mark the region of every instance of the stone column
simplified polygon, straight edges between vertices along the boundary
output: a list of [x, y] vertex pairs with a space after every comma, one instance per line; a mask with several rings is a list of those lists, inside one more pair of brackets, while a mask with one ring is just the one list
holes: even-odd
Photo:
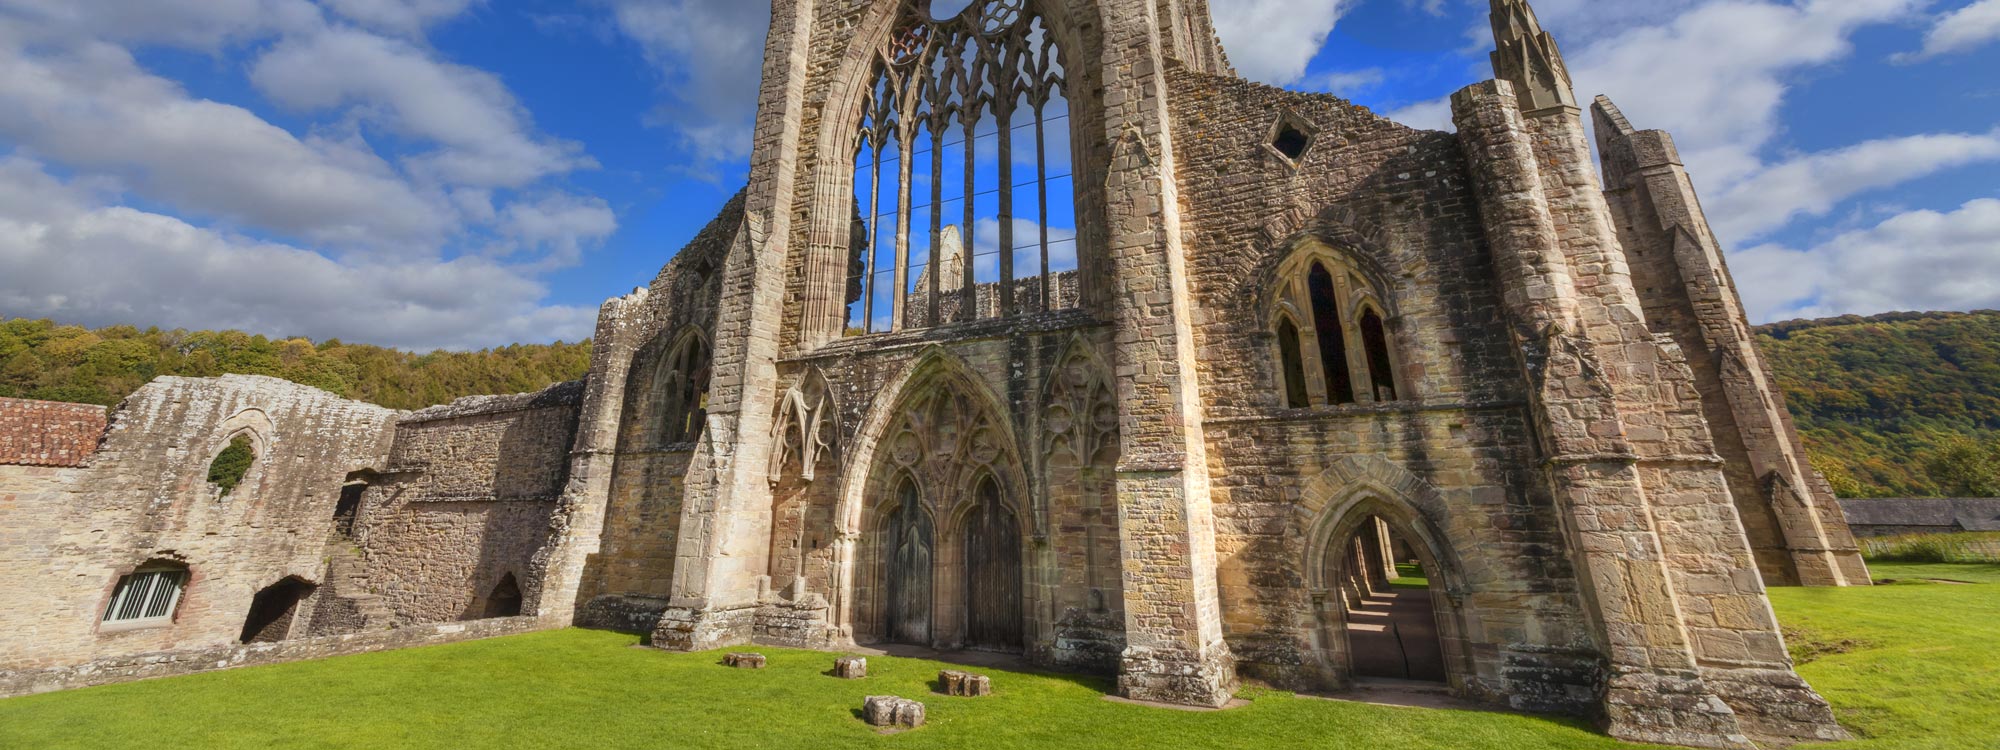
[[1120, 674], [1120, 691], [1132, 699], [1218, 707], [1231, 699], [1236, 683], [1233, 659], [1222, 637], [1214, 533], [1202, 429], [1202, 410], [1192, 329], [1192, 304], [1184, 261], [1163, 68], [1165, 63], [1155, 3], [1135, 0], [1101, 3], [1105, 22], [1101, 68], [1103, 119], [1112, 154], [1104, 172], [1109, 276], [1105, 299], [1115, 324], [1115, 376], [1121, 411], [1121, 461], [1117, 473], [1127, 643]]
[[724, 265], [706, 425], [687, 477], [672, 597], [653, 638], [655, 646], [676, 650], [706, 650], [750, 641], [762, 582], [768, 570], [771, 500], [768, 472], [775, 401], [786, 270], [796, 184], [815, 0], [780, 0], [775, 3], [768, 37], [743, 228]]
[[602, 306], [595, 331], [590, 371], [570, 459], [568, 478], [547, 545], [537, 552], [526, 581], [524, 611], [565, 626], [573, 623], [582, 579], [590, 557], [600, 551], [628, 374], [638, 342], [631, 331], [645, 308], [650, 292], [642, 287], [629, 296], [608, 301]]

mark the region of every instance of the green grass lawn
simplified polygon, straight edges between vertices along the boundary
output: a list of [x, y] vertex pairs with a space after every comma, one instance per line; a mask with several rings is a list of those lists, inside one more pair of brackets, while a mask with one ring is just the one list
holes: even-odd
[[[995, 697], [954, 700], [929, 693], [939, 662], [871, 657], [871, 678], [849, 682], [827, 676], [831, 654], [770, 649], [767, 671], [732, 670], [718, 665], [719, 654], [674, 654], [635, 647], [636, 637], [601, 632], [564, 630], [476, 642], [157, 680], [0, 701], [0, 748], [836, 748], [1226, 748], [1583, 750], [1637, 747], [1613, 742], [1572, 721], [1498, 713], [1394, 708], [1321, 700], [1265, 690], [1245, 690], [1250, 705], [1225, 712], [1183, 712], [1106, 702], [1110, 682], [1089, 678], [994, 671]], [[1993, 748], [2000, 673], [1991, 644], [2000, 639], [2000, 586], [1919, 583], [1866, 589], [1778, 591], [1773, 595], [1782, 616], [1817, 657], [1801, 669], [1840, 708], [1843, 719], [1866, 739], [1838, 746], [1854, 750]], [[915, 696], [929, 705], [931, 725], [917, 732], [878, 736], [855, 716], [865, 695]], [[1949, 575], [1898, 575], [2000, 581], [2000, 565], [1973, 572], [1947, 566]]]

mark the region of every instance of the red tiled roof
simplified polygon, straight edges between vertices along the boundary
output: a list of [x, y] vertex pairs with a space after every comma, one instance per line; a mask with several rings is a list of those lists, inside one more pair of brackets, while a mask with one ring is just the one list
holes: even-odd
[[85, 465], [96, 451], [107, 426], [107, 411], [102, 407], [92, 405], [0, 398], [0, 465], [13, 465], [59, 467], [80, 467]]

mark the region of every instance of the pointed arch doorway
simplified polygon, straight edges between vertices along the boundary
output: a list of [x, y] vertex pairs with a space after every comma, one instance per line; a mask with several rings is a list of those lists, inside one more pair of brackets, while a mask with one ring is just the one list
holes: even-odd
[[887, 518], [885, 546], [887, 555], [885, 620], [882, 633], [889, 642], [929, 646], [932, 642], [933, 579], [935, 539], [931, 523], [923, 508], [916, 484], [906, 476], [899, 481], [896, 492], [897, 506]]

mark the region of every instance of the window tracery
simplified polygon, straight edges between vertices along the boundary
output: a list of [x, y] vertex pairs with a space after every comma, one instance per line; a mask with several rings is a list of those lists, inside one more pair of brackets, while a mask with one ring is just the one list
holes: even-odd
[[673, 347], [664, 367], [659, 372], [656, 389], [657, 409], [660, 427], [660, 442], [664, 445], [679, 445], [698, 441], [705, 422], [711, 365], [708, 343], [696, 332], [690, 331]]
[[846, 326], [850, 335], [883, 332], [1072, 307], [1079, 303], [1074, 196], [1061, 54], [1032, 0], [974, 0], [946, 19], [929, 15], [941, 5], [909, 3], [877, 60], [865, 97], [855, 160], [856, 205], [866, 227]]
[[1383, 314], [1382, 294], [1346, 259], [1323, 249], [1304, 253], [1281, 267], [1270, 329], [1275, 341], [1276, 388], [1281, 403], [1288, 408], [1398, 401], [1405, 396], [1397, 377], [1397, 359], [1388, 317]]

